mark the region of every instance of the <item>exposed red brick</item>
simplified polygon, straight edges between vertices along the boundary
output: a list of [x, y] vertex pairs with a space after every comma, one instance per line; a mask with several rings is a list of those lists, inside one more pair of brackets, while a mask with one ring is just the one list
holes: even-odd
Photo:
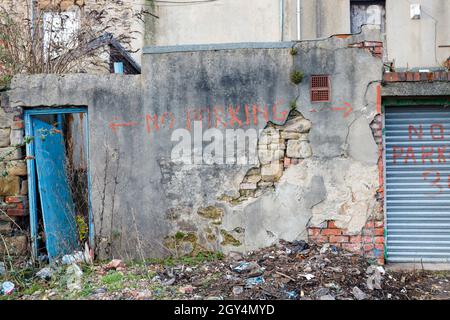
[[361, 235], [358, 235], [354, 236], [350, 236], [349, 242], [350, 241], [352, 243], [361, 243], [362, 239]]
[[321, 229], [319, 228], [309, 228], [308, 231], [309, 236], [316, 236], [320, 235]]
[[17, 129], [15, 130], [22, 129], [24, 128], [24, 121], [20, 120], [16, 121], [13, 121], [12, 126], [11, 124], [11, 129]]
[[327, 223], [328, 228], [334, 229], [338, 228], [335, 223], [335, 221], [330, 221], [332, 220], [328, 221], [328, 225]]
[[24, 216], [28, 215], [28, 210], [22, 209], [7, 209], [7, 215], [10, 216]]
[[329, 240], [327, 236], [319, 235], [320, 236], [316, 236], [310, 237], [310, 239], [311, 241], [319, 244], [328, 243], [328, 239]]
[[351, 252], [358, 253], [361, 251], [361, 244], [359, 243], [342, 243], [341, 245], [342, 249], [347, 250]]
[[321, 234], [324, 235], [341, 235], [341, 233], [342, 233], [340, 229], [324, 229]]
[[365, 228], [374, 228], [375, 224], [375, 222], [373, 221], [368, 221], [367, 223], [366, 221]]
[[284, 167], [289, 167], [291, 164], [291, 159], [286, 157], [284, 159]]
[[332, 236], [334, 235], [330, 236], [330, 243], [338, 243], [349, 242], [349, 237], [347, 236]]
[[384, 237], [382, 236], [377, 236], [374, 238], [374, 242], [377, 243], [384, 243]]
[[375, 227], [379, 228], [380, 227], [384, 227], [384, 222], [382, 221], [376, 221], [375, 223]]
[[379, 236], [384, 236], [384, 228], [375, 228], [374, 231], [374, 235]]
[[8, 203], [18, 203], [22, 202], [25, 198], [26, 197], [20, 196], [8, 196], [5, 198], [5, 202]]
[[385, 73], [383, 77], [384, 79], [384, 81], [389, 82], [397, 82], [399, 80], [398, 73], [394, 72], [389, 72], [391, 73]]

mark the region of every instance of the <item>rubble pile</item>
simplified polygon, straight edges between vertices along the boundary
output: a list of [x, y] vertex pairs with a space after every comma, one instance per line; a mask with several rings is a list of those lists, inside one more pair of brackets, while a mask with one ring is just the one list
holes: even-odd
[[[199, 288], [193, 291], [199, 296], [217, 296], [229, 299], [289, 299], [314, 300], [409, 299], [400, 282], [391, 275], [387, 275], [383, 267], [369, 264], [363, 257], [346, 252], [327, 244], [321, 247], [311, 246], [301, 240], [293, 243], [286, 243], [247, 255], [233, 254], [226, 260], [215, 264], [211, 264], [195, 273], [180, 272], [178, 281], [181, 285], [190, 284]], [[210, 275], [221, 273], [221, 278], [205, 287], [201, 287], [205, 277], [205, 272]]]
[[56, 266], [47, 266], [35, 271], [30, 279], [23, 279], [15, 288], [6, 266], [2, 270], [4, 275], [0, 277], [0, 298], [35, 299], [99, 299], [103, 300], [116, 299], [157, 299], [272, 300], [276, 299], [291, 300], [363, 300], [448, 299], [450, 290], [450, 272], [431, 272], [422, 270], [393, 272], [378, 265], [371, 264], [362, 257], [327, 244], [320, 246], [310, 245], [303, 241], [295, 241], [291, 243], [283, 242], [269, 248], [247, 254], [231, 253], [225, 257], [210, 259], [196, 260], [192, 258], [126, 264], [121, 260], [115, 259], [108, 263], [94, 265], [90, 263], [78, 261]]

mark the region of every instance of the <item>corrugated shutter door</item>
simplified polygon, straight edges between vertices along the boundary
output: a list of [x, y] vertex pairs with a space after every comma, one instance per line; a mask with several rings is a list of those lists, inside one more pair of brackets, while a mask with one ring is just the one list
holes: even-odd
[[385, 193], [387, 224], [387, 260], [391, 262], [450, 262], [450, 113], [450, 109], [423, 106], [425, 107], [386, 107], [385, 111], [385, 166], [386, 170]]

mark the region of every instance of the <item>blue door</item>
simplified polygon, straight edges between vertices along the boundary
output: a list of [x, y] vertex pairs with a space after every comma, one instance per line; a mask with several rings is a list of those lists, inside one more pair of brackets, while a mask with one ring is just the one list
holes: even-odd
[[61, 257], [66, 254], [71, 254], [79, 247], [75, 217], [75, 209], [65, 169], [65, 153], [64, 138], [61, 131], [47, 123], [36, 118], [32, 117], [32, 121], [35, 151], [35, 162], [38, 180], [38, 186], [45, 233], [46, 247], [50, 261]]

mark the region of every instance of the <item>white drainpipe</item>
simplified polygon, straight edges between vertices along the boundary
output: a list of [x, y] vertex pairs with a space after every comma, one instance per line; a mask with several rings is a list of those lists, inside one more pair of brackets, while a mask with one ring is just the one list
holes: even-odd
[[284, 7], [284, 0], [280, 0], [279, 3], [280, 9], [279, 7], [280, 15], [280, 35], [281, 41], [284, 41]]
[[297, 40], [301, 40], [301, 0], [297, 0], [297, 8], [296, 12], [297, 22]]

